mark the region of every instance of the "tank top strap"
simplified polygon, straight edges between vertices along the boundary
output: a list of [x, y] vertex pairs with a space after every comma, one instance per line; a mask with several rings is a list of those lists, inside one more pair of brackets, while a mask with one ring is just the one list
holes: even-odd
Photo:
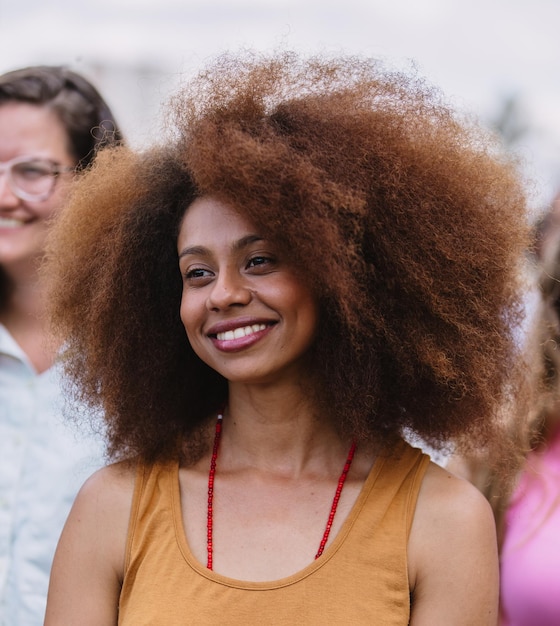
[[125, 571], [127, 570], [133, 557], [139, 546], [143, 545], [144, 539], [143, 535], [145, 529], [150, 527], [149, 519], [156, 511], [166, 511], [172, 518], [173, 512], [173, 495], [176, 481], [178, 481], [178, 461], [169, 461], [151, 464], [138, 463], [136, 471], [135, 484], [128, 530], [127, 543], [125, 557]]

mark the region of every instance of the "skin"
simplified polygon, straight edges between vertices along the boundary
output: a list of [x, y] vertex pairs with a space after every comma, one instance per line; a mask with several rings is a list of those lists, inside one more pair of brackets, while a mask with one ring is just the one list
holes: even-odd
[[[181, 313], [188, 337], [199, 356], [229, 379], [229, 392], [214, 491], [224, 495], [214, 501], [214, 571], [233, 578], [256, 581], [275, 580], [297, 572], [313, 561], [350, 442], [340, 438], [332, 425], [318, 418], [305, 391], [305, 358], [314, 334], [318, 312], [312, 295], [270, 243], [261, 239], [252, 227], [227, 206], [211, 198], [201, 198], [187, 210], [177, 242], [184, 284]], [[488, 504], [475, 488], [431, 463], [422, 485], [408, 545], [408, 571], [413, 600], [411, 622], [412, 626], [494, 626], [497, 618], [498, 573], [494, 523]], [[54, 563], [45, 624], [51, 626], [73, 624], [107, 626], [116, 624], [118, 599], [123, 578], [127, 528], [134, 485], [134, 469], [120, 463], [100, 470], [87, 482], [77, 498], [60, 541]], [[206, 502], [210, 451], [194, 465], [179, 468], [184, 532], [194, 557], [206, 563]], [[368, 449], [358, 449], [339, 503], [330, 538], [332, 542], [351, 509], [376, 458]], [[255, 334], [229, 342], [217, 333], [254, 324]], [[211, 420], [209, 438], [215, 427]]]
[[[38, 264], [42, 257], [50, 221], [66, 197], [72, 174], [60, 174], [52, 196], [45, 200], [34, 202], [22, 200], [16, 196], [10, 188], [4, 175], [0, 175], [0, 265], [10, 284], [10, 294], [7, 302], [2, 303], [0, 310], [0, 320], [8, 329], [26, 353], [37, 370], [42, 372], [52, 364], [53, 353], [44, 346], [45, 331], [42, 320], [42, 290], [37, 277]], [[22, 156], [30, 156], [48, 159], [64, 166], [75, 166], [76, 160], [69, 150], [69, 142], [65, 128], [53, 112], [40, 106], [15, 101], [0, 105], [0, 163]]]

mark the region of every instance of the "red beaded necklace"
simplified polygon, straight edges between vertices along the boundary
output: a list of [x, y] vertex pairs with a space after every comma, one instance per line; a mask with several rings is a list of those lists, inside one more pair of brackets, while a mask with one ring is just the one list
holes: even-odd
[[[221, 412], [217, 418], [208, 482], [207, 530], [207, 569], [213, 570], [213, 507], [214, 481], [219, 444], [221, 436], [223, 415]], [[338, 504], [344, 484], [352, 463], [356, 447], [355, 441], [353, 442], [349, 451], [348, 456], [339, 479], [331, 507], [325, 530], [318, 549], [315, 559], [319, 558], [323, 552], [329, 536]]]

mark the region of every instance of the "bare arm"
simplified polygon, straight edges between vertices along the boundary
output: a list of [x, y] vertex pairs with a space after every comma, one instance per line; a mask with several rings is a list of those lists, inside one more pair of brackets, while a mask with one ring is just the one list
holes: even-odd
[[101, 469], [88, 479], [77, 496], [59, 541], [52, 569], [47, 604], [45, 626], [115, 626], [117, 622], [119, 596], [123, 575], [127, 532], [134, 486], [134, 468], [118, 464]]
[[496, 626], [498, 617], [499, 573], [496, 534], [494, 520], [490, 507], [478, 490], [468, 483], [431, 464], [422, 486], [409, 541], [409, 572], [413, 599], [410, 626]]

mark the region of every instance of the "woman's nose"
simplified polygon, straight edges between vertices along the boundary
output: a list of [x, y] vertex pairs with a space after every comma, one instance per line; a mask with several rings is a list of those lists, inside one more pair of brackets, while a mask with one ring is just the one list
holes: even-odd
[[20, 199], [15, 195], [8, 181], [7, 176], [5, 172], [0, 171], [0, 207], [12, 207], [16, 206], [20, 203]]
[[253, 292], [249, 287], [246, 279], [237, 270], [227, 270], [219, 273], [216, 279], [213, 283], [208, 299], [208, 308], [216, 310], [226, 309], [232, 306], [245, 306], [251, 301]]

